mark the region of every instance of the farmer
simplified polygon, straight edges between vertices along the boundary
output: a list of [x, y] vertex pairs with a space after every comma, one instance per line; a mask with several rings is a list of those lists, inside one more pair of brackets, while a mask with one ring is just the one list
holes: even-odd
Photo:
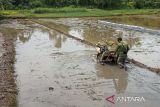
[[125, 68], [125, 62], [127, 58], [127, 54], [129, 50], [128, 44], [121, 40], [123, 39], [120, 37], [118, 39], [117, 37], [118, 44], [116, 48], [115, 53], [117, 56], [117, 62], [119, 66], [120, 64], [120, 68]]

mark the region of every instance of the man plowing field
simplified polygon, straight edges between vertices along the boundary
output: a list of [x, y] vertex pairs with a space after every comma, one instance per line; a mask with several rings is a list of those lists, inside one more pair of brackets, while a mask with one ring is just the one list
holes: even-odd
[[129, 47], [127, 43], [123, 41], [122, 42], [122, 38], [117, 38], [118, 44], [116, 48], [115, 53], [117, 58], [117, 62], [120, 66], [121, 68], [125, 68], [125, 62], [127, 58], [127, 54], [129, 50]]
[[98, 54], [97, 55], [97, 59], [103, 66], [106, 63], [116, 63], [121, 67], [119, 68], [124, 68], [125, 66], [125, 62], [127, 58], [127, 54], [129, 49], [128, 44], [126, 42], [122, 41], [122, 38], [118, 37], [120, 38], [117, 38], [118, 43], [117, 44], [114, 42], [110, 41], [106, 41], [105, 44], [98, 43], [97, 46], [96, 51], [97, 49]]

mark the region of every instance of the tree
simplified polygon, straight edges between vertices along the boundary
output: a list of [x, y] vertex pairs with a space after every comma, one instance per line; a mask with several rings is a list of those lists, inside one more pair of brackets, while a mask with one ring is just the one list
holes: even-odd
[[61, 7], [70, 6], [72, 5], [77, 6], [92, 7], [100, 8], [105, 9], [109, 9], [126, 8], [160, 8], [160, 1], [158, 0], [0, 0], [0, 9], [10, 9], [14, 7], [17, 8], [22, 8], [26, 7], [27, 8], [44, 7]]
[[11, 9], [13, 6], [11, 2], [11, 0], [0, 0], [0, 9], [3, 10], [7, 9]]
[[33, 8], [38, 7], [42, 7], [43, 5], [43, 4], [42, 0], [30, 0], [29, 3], [29, 7]]

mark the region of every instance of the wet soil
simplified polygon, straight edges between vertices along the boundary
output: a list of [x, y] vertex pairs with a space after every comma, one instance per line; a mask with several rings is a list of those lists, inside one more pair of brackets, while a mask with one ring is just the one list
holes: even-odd
[[15, 42], [17, 35], [17, 31], [20, 35], [23, 32], [24, 26], [26, 27], [23, 22], [25, 22], [21, 20], [21, 23], [23, 23], [23, 26], [18, 23], [20, 21], [18, 20], [14, 20], [8, 19], [10, 20], [1, 20], [0, 23], [0, 107], [17, 107], [17, 98], [16, 98], [18, 93], [17, 86], [15, 82], [16, 75], [14, 73], [15, 69], [14, 71], [15, 53], [15, 46], [14, 42]]
[[133, 16], [122, 16], [116, 17], [116, 16], [105, 18], [104, 20], [113, 22], [117, 23], [126, 24], [140, 26], [149, 28], [154, 29], [160, 30], [160, 18], [159, 16], [151, 15], [137, 15]]
[[[107, 65], [103, 66], [96, 62], [95, 57], [96, 52], [94, 48], [77, 41], [66, 36], [58, 32], [40, 25], [34, 24], [30, 25], [29, 23], [29, 27], [24, 28], [23, 33], [18, 34], [15, 48], [16, 50], [16, 56], [15, 69], [17, 77], [17, 85], [19, 89], [18, 100], [18, 105], [21, 107], [36, 107], [34, 106], [43, 107], [82, 107], [86, 107], [90, 106], [95, 107], [103, 107], [114, 106], [105, 100], [108, 96], [115, 94], [118, 96], [122, 95], [125, 96], [129, 95], [136, 96], [142, 96], [146, 99], [146, 103], [134, 103], [134, 105], [130, 103], [117, 103], [115, 106], [121, 106], [126, 107], [131, 106], [144, 107], [149, 106], [156, 107], [159, 103], [159, 99], [160, 79], [158, 75], [147, 70], [138, 67], [133, 64], [128, 64], [128, 70], [126, 71], [119, 69], [119, 67], [115, 65]], [[32, 28], [32, 32], [29, 31], [30, 27]]]
[[[9, 22], [3, 23], [3, 27], [7, 27], [16, 29], [17, 33], [15, 33], [15, 48], [16, 52], [15, 59], [14, 69], [16, 77], [16, 83], [19, 90], [17, 100], [18, 98], [18, 106], [21, 107], [83, 107], [110, 107], [114, 106], [117, 107], [144, 107], [148, 106], [157, 107], [159, 104], [160, 96], [159, 98], [160, 90], [160, 78], [158, 74], [151, 72], [147, 69], [141, 68], [131, 63], [127, 64], [128, 69], [125, 71], [121, 69], [116, 65], [111, 65], [111, 64], [103, 66], [96, 62], [95, 57], [96, 57], [96, 53], [94, 48], [88, 45], [84, 44], [80, 41], [70, 38], [62, 33], [57, 31], [46, 27], [32, 22], [28, 20], [10, 20]], [[124, 103], [118, 102], [114, 105], [111, 103], [105, 100], [107, 97], [112, 95], [121, 96], [135, 96], [144, 97], [146, 101], [138, 103], [132, 102]], [[126, 39], [127, 41], [131, 40], [130, 44], [133, 48], [141, 39], [139, 39], [139, 35], [135, 35], [132, 39]], [[94, 31], [91, 37], [87, 36], [87, 39], [83, 34], [85, 33], [80, 34], [81, 39], [87, 40], [88, 37], [94, 43], [103, 38], [96, 36], [98, 40], [94, 39]], [[69, 31], [64, 29], [71, 29], [62, 24], [62, 26], [58, 24], [54, 25], [50, 21], [49, 24], [51, 28], [54, 26], [59, 29], [56, 25], [68, 32]], [[107, 29], [111, 31], [110, 33], [114, 34], [116, 29]], [[16, 27], [13, 27], [13, 22], [16, 23]], [[90, 22], [93, 26], [94, 23], [91, 20]], [[114, 40], [114, 38], [109, 36], [109, 38]], [[98, 28], [95, 24], [95, 30]], [[76, 18], [76, 20], [74, 23], [78, 22]], [[73, 28], [77, 26], [76, 23]], [[83, 22], [79, 22], [79, 23], [83, 24]], [[85, 24], [86, 29], [88, 29]], [[104, 26], [104, 31], [106, 29]]]
[[16, 107], [16, 99], [17, 91], [15, 82], [14, 77], [13, 71], [14, 71], [13, 65], [14, 63], [14, 57], [15, 59], [14, 54], [15, 56], [14, 51], [15, 53], [14, 47], [14, 43], [13, 45], [14, 40], [10, 38], [5, 35], [5, 37], [0, 31], [0, 107]]
[[[159, 47], [160, 43], [159, 42], [159, 34], [158, 36], [157, 32], [160, 32], [159, 30], [154, 30], [140, 27], [136, 26], [134, 27], [131, 25], [121, 25], [120, 27], [116, 27], [120, 25], [115, 23], [110, 22], [109, 25], [105, 23], [103, 23], [97, 19], [93, 18], [94, 19], [84, 18], [86, 19], [80, 18], [62, 18], [58, 19], [44, 19], [36, 20], [36, 22], [59, 31], [67, 35], [67, 34], [80, 39], [83, 40], [90, 42], [91, 44], [95, 44], [99, 42], [99, 41], [103, 43], [106, 41], [104, 40], [109, 40], [116, 41], [116, 39], [118, 36], [122, 36], [124, 40], [126, 40], [128, 43], [131, 49], [128, 55], [130, 59], [134, 59], [135, 61], [133, 62], [138, 62], [146, 66], [146, 68], [156, 69], [153, 71], [157, 71], [159, 72], [160, 65], [159, 60], [160, 62], [159, 51], [160, 50]], [[121, 32], [123, 33], [121, 34], [117, 34], [117, 30]], [[154, 25], [158, 28], [160, 27], [158, 25]], [[151, 25], [148, 25], [144, 23], [144, 25], [149, 26]], [[135, 21], [137, 20], [133, 18]], [[125, 27], [126, 29], [122, 28]], [[138, 30], [138, 31], [136, 30], [137, 28]]]

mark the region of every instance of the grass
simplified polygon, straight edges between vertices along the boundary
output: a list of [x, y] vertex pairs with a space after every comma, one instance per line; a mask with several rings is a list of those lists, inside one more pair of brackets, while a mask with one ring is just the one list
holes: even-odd
[[142, 14], [160, 14], [160, 9], [130, 9], [114, 10], [110, 10], [94, 9], [90, 9], [81, 7], [81, 8], [68, 7], [65, 7], [61, 8], [38, 8], [27, 10], [0, 10], [0, 16], [9, 17], [20, 17], [33, 18], [40, 17], [44, 18], [47, 17], [47, 18], [52, 17], [50, 18], [59, 17], [85, 17], [87, 16], [91, 17], [95, 16], [99, 17], [108, 16], [119, 15], [123, 15]]
[[83, 8], [75, 8], [66, 7], [62, 8], [37, 8], [32, 11], [32, 13], [39, 14], [52, 13], [70, 13], [83, 12], [87, 12], [87, 9]]

